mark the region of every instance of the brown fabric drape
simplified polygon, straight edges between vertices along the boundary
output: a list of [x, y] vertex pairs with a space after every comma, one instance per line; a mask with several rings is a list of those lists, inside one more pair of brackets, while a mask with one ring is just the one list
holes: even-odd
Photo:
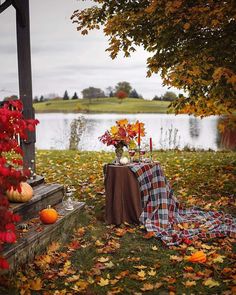
[[136, 177], [134, 173], [130, 170], [128, 166], [104, 165], [105, 179], [105, 186], [106, 200], [105, 215], [105, 219], [108, 224], [113, 224], [118, 225], [124, 222], [133, 223], [139, 223], [139, 217], [142, 211], [141, 204], [141, 196], [138, 182]]

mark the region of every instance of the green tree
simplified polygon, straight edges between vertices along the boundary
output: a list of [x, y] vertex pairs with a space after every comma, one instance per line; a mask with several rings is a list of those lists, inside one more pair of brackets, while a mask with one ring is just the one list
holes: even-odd
[[140, 96], [134, 88], [129, 94], [129, 97], [132, 98], [140, 98]]
[[174, 92], [170, 91], [166, 91], [164, 95], [162, 96], [162, 100], [167, 101], [173, 101], [177, 99], [177, 96]]
[[109, 37], [109, 46], [107, 50], [114, 59], [121, 50], [127, 57], [136, 50], [135, 46], [141, 46], [150, 54], [147, 60], [148, 76], [160, 72], [164, 85], [171, 86], [184, 90], [185, 96], [181, 95], [172, 104], [177, 113], [184, 112], [204, 116], [214, 114], [219, 114], [232, 111], [236, 106], [236, 29], [236, 8], [235, 1], [229, 0], [197, 0], [193, 1], [181, 0], [141, 0], [137, 1], [95, 0], [99, 5], [87, 9], [75, 11], [72, 17], [73, 22], [77, 24], [77, 29], [83, 34], [87, 34], [89, 30], [103, 27], [105, 35]]
[[161, 101], [162, 99], [161, 95], [160, 97], [156, 95], [155, 95], [152, 100], [155, 101]]
[[89, 87], [82, 90], [83, 99], [84, 98], [101, 98], [105, 97], [105, 95], [104, 91], [103, 91], [99, 88], [91, 87]]
[[114, 88], [111, 86], [110, 86], [106, 88], [106, 96], [109, 97], [114, 97]]
[[39, 101], [39, 100], [38, 96], [35, 96], [33, 100], [33, 103], [38, 103]]
[[119, 93], [117, 92], [121, 91], [125, 92], [127, 96], [130, 94], [132, 88], [129, 82], [124, 81], [122, 82], [117, 83], [117, 85], [115, 87], [115, 93]]
[[78, 96], [76, 92], [75, 92], [73, 96], [72, 95], [72, 99], [78, 99]]
[[41, 95], [39, 101], [42, 102], [44, 101], [44, 97], [45, 96]]
[[63, 100], [69, 100], [69, 98], [67, 90], [66, 90], [63, 96]]

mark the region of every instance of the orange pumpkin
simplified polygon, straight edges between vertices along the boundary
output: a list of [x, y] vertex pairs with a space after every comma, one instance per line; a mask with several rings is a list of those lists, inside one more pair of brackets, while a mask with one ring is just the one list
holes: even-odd
[[8, 198], [9, 201], [14, 202], [26, 202], [32, 199], [33, 193], [33, 188], [26, 182], [22, 182], [20, 183], [21, 191], [20, 193], [17, 189], [15, 191], [12, 186], [11, 189], [6, 192], [6, 194]]
[[55, 223], [58, 217], [58, 214], [56, 210], [52, 208], [51, 208], [50, 204], [46, 209], [41, 210], [39, 216], [40, 216], [40, 220], [45, 224], [51, 224]]
[[191, 262], [198, 263], [205, 263], [207, 259], [206, 256], [206, 254], [202, 251], [196, 251], [196, 252], [191, 255], [192, 256], [187, 257], [187, 260]]

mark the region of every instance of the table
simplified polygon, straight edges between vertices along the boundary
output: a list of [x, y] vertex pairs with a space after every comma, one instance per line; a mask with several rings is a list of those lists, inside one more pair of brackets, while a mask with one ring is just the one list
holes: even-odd
[[104, 166], [105, 178], [105, 188], [106, 198], [105, 215], [105, 219], [108, 224], [112, 224], [119, 225], [124, 222], [133, 223], [139, 223], [139, 217], [142, 211], [141, 200], [141, 195], [138, 182], [136, 177], [134, 173], [130, 170], [129, 165], [122, 166], [109, 164]]

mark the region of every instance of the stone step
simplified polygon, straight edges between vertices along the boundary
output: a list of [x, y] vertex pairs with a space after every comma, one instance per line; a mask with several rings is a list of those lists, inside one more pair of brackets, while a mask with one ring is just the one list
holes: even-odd
[[34, 194], [31, 200], [25, 203], [16, 203], [10, 202], [10, 208], [13, 212], [18, 214], [20, 215], [22, 219], [21, 220], [23, 221], [38, 215], [39, 211], [45, 208], [49, 205], [53, 206], [61, 202], [63, 197], [64, 193], [63, 185], [57, 184], [47, 184], [43, 183], [34, 187], [33, 186]]
[[67, 240], [68, 236], [72, 233], [74, 228], [78, 225], [79, 211], [84, 207], [85, 203], [81, 202], [76, 202], [74, 209], [70, 211], [66, 211], [63, 207], [62, 202], [53, 207], [58, 211], [59, 215], [58, 220], [54, 224], [46, 225], [42, 223], [38, 217], [33, 218], [26, 221], [23, 225], [27, 224], [27, 229], [22, 229], [22, 224], [17, 225], [19, 238], [15, 244], [7, 245], [5, 247], [2, 254], [7, 259], [10, 264], [10, 270], [15, 272], [19, 266], [26, 263], [30, 261], [38, 254], [45, 250], [48, 245], [53, 241], [58, 241], [62, 242]]

